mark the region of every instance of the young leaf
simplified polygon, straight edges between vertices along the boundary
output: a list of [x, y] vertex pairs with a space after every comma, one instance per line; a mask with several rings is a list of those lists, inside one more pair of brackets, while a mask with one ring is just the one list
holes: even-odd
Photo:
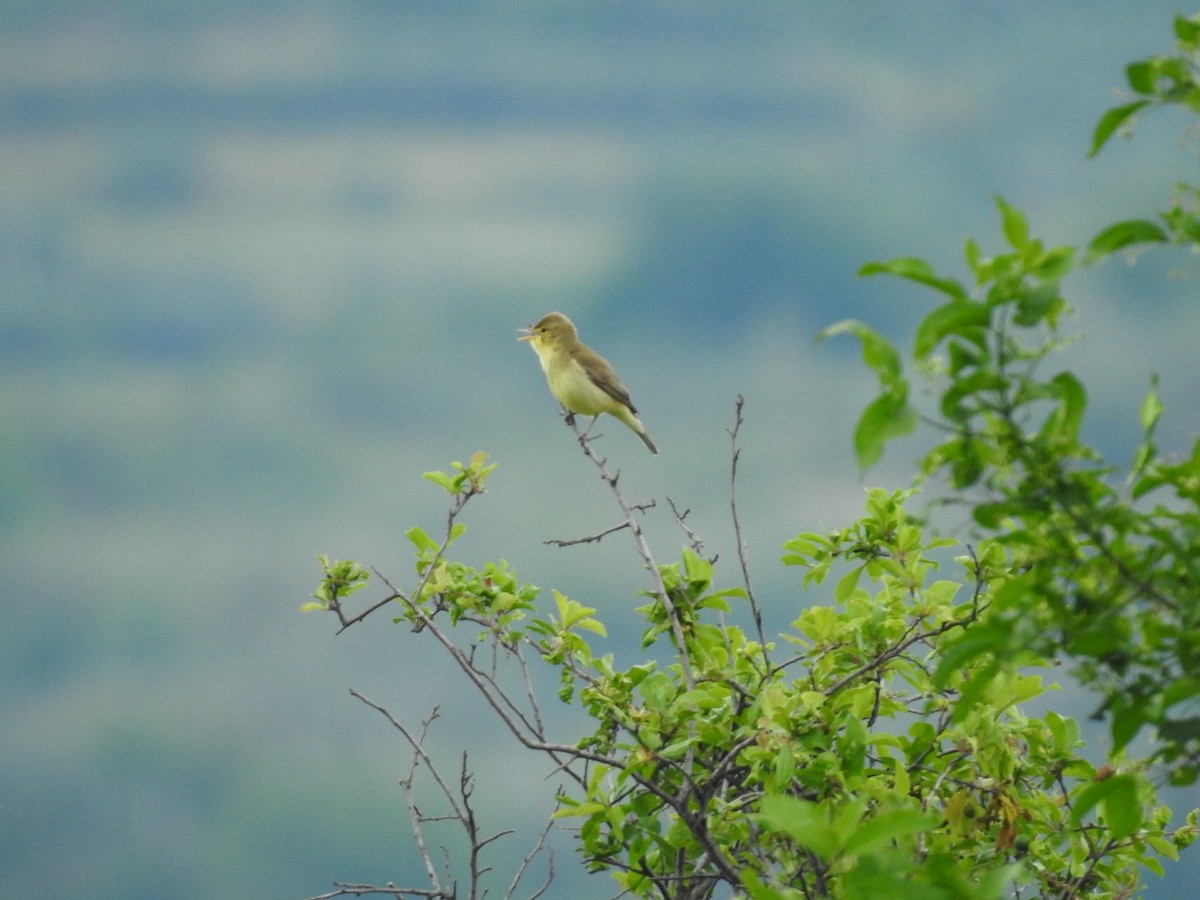
[[1167, 241], [1168, 237], [1164, 230], [1155, 223], [1147, 220], [1129, 220], [1116, 223], [1106, 228], [1096, 235], [1088, 245], [1086, 257], [1089, 262], [1093, 262], [1130, 245], [1141, 243], [1162, 243]]
[[923, 360], [948, 336], [953, 334], [966, 335], [988, 325], [990, 317], [990, 308], [985, 304], [969, 301], [952, 301], [936, 308], [924, 317], [917, 329], [914, 342], [914, 355], [917, 360]]
[[1096, 156], [1111, 136], [1129, 119], [1139, 111], [1149, 105], [1151, 101], [1147, 99], [1143, 99], [1120, 106], [1111, 108], [1103, 115], [1094, 132], [1092, 144], [1088, 154], [1089, 158]]
[[1098, 805], [1102, 805], [1105, 823], [1116, 840], [1126, 837], [1142, 826], [1144, 819], [1143, 812], [1139, 798], [1137, 780], [1130, 774], [1118, 774], [1103, 780], [1094, 782], [1086, 787], [1072, 800], [1072, 821], [1078, 824], [1089, 811]]
[[837, 835], [829, 820], [826, 810], [815, 803], [786, 795], [770, 795], [763, 798], [761, 804], [761, 813], [755, 817], [774, 830], [782, 832], [801, 845], [827, 860], [833, 860], [841, 850]]
[[1174, 22], [1174, 28], [1176, 36], [1182, 50], [1195, 53], [1200, 47], [1200, 19], [1181, 16], [1176, 16]]
[[1024, 215], [1015, 207], [1006, 202], [1003, 198], [997, 195], [995, 201], [1001, 213], [1003, 231], [1006, 239], [1013, 248], [1018, 251], [1025, 251], [1030, 245], [1028, 225]]
[[907, 435], [915, 428], [918, 418], [916, 410], [903, 398], [886, 393], [880, 395], [866, 407], [855, 430], [854, 445], [860, 468], [864, 470], [871, 468], [882, 455], [885, 444], [890, 440]]
[[877, 374], [881, 383], [887, 386], [894, 384], [901, 375], [902, 369], [899, 355], [890, 342], [861, 322], [847, 319], [837, 322], [824, 329], [816, 338], [817, 342], [842, 334], [851, 334], [861, 341], [864, 362]]
[[834, 599], [839, 603], [845, 603], [847, 599], [856, 589], [863, 570], [863, 566], [856, 566], [840, 579], [835, 587], [834, 594]]
[[414, 526], [406, 531], [405, 535], [418, 551], [423, 553], [436, 552], [438, 545], [425, 531], [418, 527]]
[[1157, 393], [1158, 378], [1156, 374], [1152, 379], [1151, 387], [1143, 401], [1140, 418], [1143, 429], [1147, 436], [1152, 433], [1164, 409], [1163, 405]]
[[1160, 67], [1156, 59], [1137, 61], [1126, 66], [1126, 75], [1129, 86], [1136, 93], [1146, 95], [1153, 95], [1156, 89]]
[[939, 822], [939, 817], [930, 813], [924, 813], [914, 809], [897, 809], [881, 813], [865, 823], [851, 835], [846, 844], [846, 853], [865, 854], [883, 849], [897, 839], [929, 830], [937, 826]]
[[440, 486], [449, 493], [453, 494], [457, 494], [461, 488], [456, 477], [440, 471], [431, 471], [424, 473], [423, 477], [428, 480]]
[[1043, 429], [1043, 433], [1050, 438], [1064, 439], [1070, 442], [1076, 441], [1083, 414], [1086, 406], [1086, 397], [1083, 386], [1074, 375], [1068, 372], [1061, 372], [1050, 381], [1061, 403], [1049, 417]]
[[890, 274], [932, 287], [958, 300], [967, 299], [967, 291], [958, 281], [939, 277], [925, 260], [912, 257], [900, 257], [888, 261], [868, 263], [861, 267], [858, 273], [861, 277], [879, 274]]

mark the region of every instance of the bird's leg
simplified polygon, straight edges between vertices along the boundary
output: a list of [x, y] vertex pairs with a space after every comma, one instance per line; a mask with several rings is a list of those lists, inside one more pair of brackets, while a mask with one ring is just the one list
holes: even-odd
[[593, 417], [591, 422], [585, 430], [583, 434], [583, 439], [587, 439], [599, 416], [598, 414]]
[[564, 406], [563, 405], [564, 419], [570, 428], [575, 426], [575, 414]]

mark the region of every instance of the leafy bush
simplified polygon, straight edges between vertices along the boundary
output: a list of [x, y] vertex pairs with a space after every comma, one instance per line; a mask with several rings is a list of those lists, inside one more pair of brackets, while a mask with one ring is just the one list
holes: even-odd
[[[743, 552], [739, 585], [723, 587], [695, 538], [672, 564], [656, 564], [636, 514], [585, 433], [574, 432], [622, 511], [621, 526], [580, 540], [627, 531], [652, 580], [642, 607], [644, 660], [624, 669], [595, 645], [607, 632], [596, 610], [554, 590], [551, 604], [503, 562], [475, 568], [451, 557], [465, 506], [483, 493], [495, 467], [484, 454], [428, 477], [453, 498], [442, 538], [412, 528], [414, 586], [402, 590], [382, 575], [386, 595], [352, 616], [346, 600], [370, 575], [356, 563], [321, 560], [325, 577], [308, 608], [333, 611], [345, 628], [385, 606], [439, 644], [521, 744], [550, 761], [564, 777], [556, 820], [577, 827], [577, 848], [589, 869], [610, 874], [631, 897], [703, 898], [731, 892], [754, 898], [917, 896], [926, 898], [1127, 897], [1197, 836], [1197, 812], [1170, 831], [1171, 811], [1157, 803], [1150, 773], [1157, 766], [1176, 784], [1192, 784], [1200, 771], [1200, 440], [1183, 460], [1164, 455], [1153, 440], [1163, 409], [1152, 384], [1141, 409], [1142, 441], [1129, 466], [1117, 467], [1079, 438], [1088, 396], [1076, 374], [1052, 370], [1060, 320], [1070, 314], [1063, 283], [1075, 268], [1146, 243], [1200, 247], [1196, 188], [1184, 185], [1159, 219], [1122, 222], [1101, 230], [1085, 252], [1036, 240], [1019, 209], [997, 200], [1007, 247], [992, 256], [967, 242], [968, 285], [910, 257], [868, 264], [862, 274], [897, 276], [929, 287], [939, 300], [916, 329], [912, 357], [933, 393], [932, 411], [916, 407], [899, 350], [862, 322], [840, 322], [823, 335], [855, 335], [881, 389], [859, 421], [853, 442], [864, 469], [878, 459], [888, 441], [928, 421], [942, 433], [910, 490], [872, 489], [862, 519], [834, 533], [801, 532], [785, 544], [784, 564], [801, 570], [806, 586], [832, 581], [834, 604], [807, 607], [783, 633], [767, 638]], [[413, 731], [387, 714], [413, 748], [413, 767], [403, 782], [430, 885], [408, 887], [343, 884], [327, 895], [482, 896], [491, 870], [482, 857], [494, 839], [476, 823], [466, 765], [453, 788], [424, 749], [425, 727]], [[1136, 98], [1104, 115], [1092, 140], [1095, 153], [1136, 114], [1172, 103], [1200, 112], [1197, 60], [1200, 20], [1178, 18], [1178, 54], [1132, 64], [1126, 74]], [[1112, 756], [1100, 767], [1085, 759], [1078, 723], [1054, 711], [1032, 719], [1021, 706], [1046, 691], [1042, 672], [1060, 657], [1099, 699], [1113, 736]], [[412, 800], [413, 778], [423, 766], [435, 781], [470, 850], [459, 880], [441, 878], [422, 834], [429, 819]], [[940, 478], [973, 523], [971, 544], [941, 539], [907, 508], [917, 488]], [[585, 711], [591, 731], [562, 742], [550, 736], [529, 673], [534, 666], [558, 670], [559, 700]], [[514, 896], [545, 849], [545, 831], [512, 873], [505, 896]], [[1151, 760], [1126, 759], [1121, 751], [1142, 732], [1153, 742]], [[739, 398], [731, 452], [735, 496], [742, 406]]]

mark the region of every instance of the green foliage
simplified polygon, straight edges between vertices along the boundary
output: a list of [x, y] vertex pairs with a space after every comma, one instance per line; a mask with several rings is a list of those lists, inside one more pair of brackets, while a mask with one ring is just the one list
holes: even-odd
[[[785, 631], [768, 641], [751, 589], [717, 584], [713, 561], [686, 547], [674, 564], [654, 565], [633, 513], [582, 435], [579, 443], [616, 495], [654, 584], [639, 612], [652, 658], [619, 665], [596, 607], [552, 590], [551, 608], [504, 563], [472, 567], [447, 556], [464, 527], [455, 519], [496, 467], [481, 453], [449, 473], [426, 474], [454, 498], [443, 538], [410, 528], [416, 586], [382, 598], [443, 646], [507, 727], [529, 750], [546, 754], [567, 781], [556, 817], [577, 827], [577, 850], [590, 870], [609, 873], [629, 897], [705, 898], [731, 892], [758, 900], [911, 896], [941, 900], [996, 900], [1001, 897], [1122, 898], [1137, 895], [1145, 869], [1157, 873], [1198, 835], [1196, 811], [1171, 831], [1171, 811], [1156, 802], [1150, 766], [1164, 767], [1176, 784], [1196, 782], [1200, 762], [1200, 440], [1182, 460], [1161, 453], [1153, 436], [1164, 411], [1153, 380], [1140, 411], [1142, 442], [1127, 468], [1106, 461], [1082, 439], [1088, 396], [1072, 372], [1053, 368], [1061, 320], [1071, 312], [1063, 286], [1075, 268], [1136, 244], [1178, 242], [1200, 247], [1195, 218], [1181, 202], [1157, 221], [1131, 220], [1102, 229], [1084, 253], [1035, 238], [1021, 210], [997, 197], [1004, 248], [988, 257], [974, 240], [963, 249], [968, 279], [954, 279], [911, 257], [867, 264], [861, 274], [897, 276], [933, 291], [937, 301], [915, 330], [912, 355], [935, 400], [919, 417], [936, 424], [942, 439], [921, 459], [918, 487], [940, 476], [971, 520], [972, 545], [939, 538], [905, 508], [917, 491], [870, 490], [861, 519], [832, 533], [802, 532], [786, 542], [782, 559], [805, 591], [831, 586], [831, 602], [813, 605], [786, 598], [800, 612]], [[899, 349], [864, 323], [844, 320], [821, 334], [855, 336], [881, 390], [859, 419], [853, 443], [864, 470], [878, 460], [887, 442], [913, 430], [919, 418]], [[1172, 102], [1200, 112], [1195, 75], [1200, 19], [1176, 19], [1180, 56], [1136, 62], [1126, 74], [1137, 99], [1105, 114], [1092, 141], [1094, 153], [1138, 111]], [[1097, 694], [1111, 725], [1113, 751], [1103, 764], [1087, 758], [1077, 722], [1054, 711], [1030, 718], [1022, 707], [1052, 688], [1042, 677], [1064, 655], [1076, 677]], [[589, 731], [570, 743], [548, 740], [525, 667], [530, 659], [559, 673], [559, 698], [587, 714]], [[361, 566], [322, 559], [323, 579], [310, 608], [332, 609], [347, 626], [340, 602], [367, 581]], [[503, 689], [495, 669], [502, 658], [523, 669], [524, 701]], [[1151, 761], [1126, 759], [1123, 750], [1146, 729], [1155, 750]], [[468, 651], [455, 644], [451, 630], [468, 622], [481, 626]], [[491, 662], [474, 651], [490, 643]]]
[[[1182, 460], [1160, 452], [1153, 435], [1163, 409], [1153, 379], [1140, 413], [1143, 439], [1128, 467], [1113, 465], [1080, 438], [1088, 401], [1085, 388], [1071, 371], [1051, 371], [1061, 317], [1071, 312], [1062, 287], [1078, 259], [1074, 247], [1051, 248], [1032, 237], [1023, 215], [1008, 203], [997, 200], [1008, 248], [988, 258], [969, 240], [964, 258], [972, 277], [970, 288], [909, 257], [867, 265], [862, 274], [890, 274], [933, 288], [939, 302], [918, 326], [912, 356], [934, 391], [937, 409], [924, 414], [944, 437], [921, 461], [922, 478], [942, 475], [954, 493], [950, 502], [967, 505], [975, 531], [1002, 546], [1009, 571], [989, 584], [992, 607], [988, 621], [956, 638], [938, 668], [942, 679], [964, 663], [1014, 664], [1031, 652], [1046, 659], [1063, 652], [1073, 660], [1073, 674], [1098, 693], [1117, 751], [1148, 729], [1173, 783], [1190, 784], [1200, 775], [1200, 598], [1200, 440]], [[1145, 98], [1137, 108], [1176, 103], [1200, 113], [1200, 88], [1195, 79], [1199, 20], [1177, 19], [1180, 55], [1137, 62], [1128, 69], [1130, 87]], [[1138, 243], [1175, 241], [1200, 249], [1200, 229], [1190, 206], [1178, 202], [1156, 222], [1132, 219], [1100, 230], [1083, 258], [1089, 262]], [[890, 364], [882, 397], [908, 396], [907, 379], [898, 364]], [[872, 445], [856, 445], [863, 466], [877, 459], [892, 434], [879, 430]], [[1101, 121], [1097, 150], [1118, 118], [1124, 121], [1133, 105], [1120, 106]], [[881, 336], [870, 332], [875, 358], [900, 359]], [[870, 331], [858, 323], [837, 330]], [[864, 421], [876, 415], [874, 404], [863, 413]]]
[[[861, 466], [865, 469], [877, 462], [887, 441], [910, 433], [916, 426], [916, 413], [908, 401], [908, 383], [903, 377], [900, 357], [891, 344], [859, 321], [844, 320], [829, 327], [820, 333], [818, 341], [847, 332], [858, 338], [862, 345], [864, 361], [877, 375], [881, 390], [880, 394], [868, 407], [860, 418], [854, 437], [855, 450]], [[914, 260], [895, 260], [895, 271], [901, 271], [914, 280], [941, 288], [941, 282], [927, 275], [928, 267], [923, 263], [916, 265]]]
[[[1189, 17], [1177, 16], [1174, 22], [1177, 52], [1170, 56], [1155, 56], [1132, 63], [1126, 68], [1127, 83], [1136, 99], [1112, 108], [1102, 117], [1095, 130], [1089, 156], [1097, 155], [1115, 133], [1127, 130], [1139, 112], [1178, 105], [1192, 114], [1200, 112], [1200, 15]], [[1138, 245], [1170, 242], [1190, 247], [1200, 244], [1200, 189], [1191, 184], [1181, 183], [1176, 186], [1174, 199], [1169, 209], [1159, 215], [1159, 222], [1137, 219], [1116, 223], [1102, 230], [1088, 246], [1088, 259], [1095, 260], [1122, 249]]]
[[[877, 896], [886, 893], [972, 900], [1010, 895], [1014, 884], [1057, 896], [1122, 896], [1138, 886], [1141, 866], [1157, 867], [1193, 837], [1195, 828], [1166, 830], [1170, 812], [1158, 806], [1142, 765], [1116, 760], [1102, 771], [1084, 759], [1078, 724], [1056, 713], [1029, 719], [1019, 707], [1045, 691], [1041, 677], [1025, 669], [1048, 664], [1028, 650], [986, 655], [961, 650], [977, 634], [1006, 633], [998, 595], [1015, 577], [1004, 540], [990, 540], [957, 556], [957, 576], [943, 576], [936, 558], [951, 542], [930, 539], [904, 508], [911, 492], [872, 489], [864, 517], [842, 532], [800, 534], [786, 543], [784, 560], [811, 587], [834, 579], [836, 603], [804, 609], [776, 644], [763, 645], [723, 619], [750, 600], [745, 589], [714, 587], [712, 562], [687, 549], [679, 562], [659, 567], [662, 588], [640, 612], [647, 623], [646, 644], [671, 643], [670, 662], [621, 666], [591, 645], [607, 633], [595, 609], [554, 591], [552, 613], [538, 611], [537, 588], [521, 584], [505, 564], [477, 569], [444, 558], [461, 529], [453, 523], [441, 544], [412, 528], [417, 591], [396, 595], [412, 612], [425, 611], [436, 635], [447, 640], [431, 613], [448, 608], [451, 626], [469, 620], [487, 625], [478, 637], [511, 654], [527, 650], [561, 672], [560, 700], [579, 704], [595, 725], [576, 745], [552, 745], [556, 760], [578, 780], [561, 794], [559, 818], [577, 823], [579, 851], [590, 869], [609, 872], [631, 896], [708, 897], [721, 885], [756, 898]], [[673, 616], [682, 624], [683, 646], [663, 620]], [[517, 726], [527, 745], [548, 747]]]
[[486, 462], [488, 455], [482, 452], [478, 452], [473, 455], [469, 464], [465, 465], [460, 462], [450, 464], [457, 474], [434, 471], [424, 473], [424, 478], [440, 486], [452, 495], [459, 496], [466, 492], [471, 494], [484, 492], [487, 478], [498, 464]]
[[326, 555], [318, 555], [317, 558], [321, 565], [323, 573], [323, 578], [314, 595], [316, 602], [307, 602], [300, 607], [301, 611], [326, 611], [338, 606], [340, 602], [367, 585], [370, 573], [353, 561], [335, 561], [331, 563]]

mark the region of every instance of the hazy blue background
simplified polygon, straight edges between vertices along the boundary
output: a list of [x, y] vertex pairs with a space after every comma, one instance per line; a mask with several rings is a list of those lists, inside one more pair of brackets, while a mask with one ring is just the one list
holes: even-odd
[[[955, 274], [966, 235], [997, 248], [993, 192], [1019, 205], [1049, 243], [1082, 243], [1109, 221], [1163, 209], [1174, 182], [1195, 172], [1195, 153], [1180, 144], [1183, 117], [1162, 116], [1086, 163], [1089, 134], [1131, 59], [1171, 48], [1172, 2], [529, 3], [7, 2], [0, 9], [0, 549], [6, 579], [0, 644], [0, 891], [5, 897], [154, 898], [306, 897], [338, 880], [420, 880], [397, 780], [408, 761], [398, 734], [346, 693], [352, 685], [412, 722], [444, 702], [433, 742], [452, 771], [460, 747], [471, 747], [484, 820], [497, 828], [545, 819], [553, 787], [492, 721], [431, 646], [381, 617], [335, 638], [333, 619], [296, 612], [316, 584], [315, 553], [355, 558], [411, 583], [403, 530], [442, 527], [443, 496], [419, 475], [484, 448], [501, 462], [490, 492], [471, 509], [460, 555], [474, 562], [506, 556], [525, 579], [603, 608], [619, 659], [635, 654], [633, 594], [646, 585], [625, 539], [561, 551], [541, 543], [607, 528], [617, 513], [560, 422], [532, 353], [514, 340], [517, 327], [559, 308], [618, 366], [663, 453], [653, 459], [630, 433], [609, 424], [603, 444], [632, 499], [673, 496], [724, 563], [734, 561], [727, 512], [728, 434], [735, 395], [747, 396], [741, 501], [760, 593], [777, 628], [822, 595], [800, 596], [798, 575], [776, 565], [781, 542], [797, 531], [841, 526], [859, 511], [864, 484], [904, 485], [923, 438], [895, 448], [864, 483], [849, 453], [851, 427], [873, 387], [850, 342], [812, 346], [820, 327], [853, 314], [900, 338], [928, 304], [918, 290], [853, 275], [867, 259], [922, 254]], [[1090, 436], [1122, 461], [1135, 440], [1136, 406], [1154, 369], [1169, 407], [1163, 443], [1190, 448], [1199, 388], [1194, 261], [1166, 254], [1105, 265], [1070, 282], [1083, 339], [1068, 358], [1091, 387]], [[659, 561], [672, 559], [682, 539], [662, 505], [647, 520]], [[1198, 874], [1194, 858], [1152, 885], [1158, 898], [1190, 896]], [[556, 896], [611, 896], [607, 880], [579, 883], [568, 850]]]

